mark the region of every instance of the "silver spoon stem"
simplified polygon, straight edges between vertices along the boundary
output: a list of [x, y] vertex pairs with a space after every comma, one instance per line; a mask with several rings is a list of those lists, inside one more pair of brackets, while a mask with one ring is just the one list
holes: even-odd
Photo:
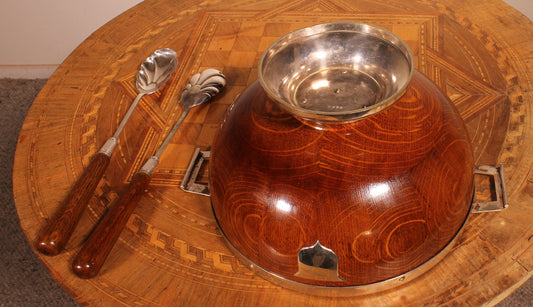
[[161, 155], [172, 139], [186, 117], [190, 110], [190, 108], [184, 109], [180, 117], [159, 148], [155, 154], [149, 158], [141, 168], [139, 172], [145, 173], [149, 175], [153, 172], [159, 161]]
[[143, 96], [147, 94], [152, 94], [165, 84], [177, 66], [177, 55], [175, 51], [171, 49], [165, 48], [163, 49], [158, 49], [142, 63], [136, 77], [136, 87], [139, 93], [128, 109], [112, 137], [109, 138], [100, 149], [98, 153], [101, 153], [111, 157], [120, 135], [129, 119]]
[[207, 69], [200, 73], [195, 75], [191, 78], [191, 82], [187, 85], [181, 98], [181, 103], [183, 106], [182, 113], [167, 136], [154, 155], [148, 159], [139, 171], [148, 175], [151, 175], [158, 163], [160, 157], [167, 146], [173, 138], [176, 133], [189, 112], [194, 107], [209, 101], [214, 96], [225, 86], [225, 77], [220, 71], [213, 69]]
[[107, 155], [111, 156], [117, 143], [118, 138], [132, 114], [141, 99], [146, 93], [139, 93], [134, 100], [127, 111], [116, 130], [113, 136], [108, 139], [100, 149], [99, 152]]
[[113, 136], [114, 138], [118, 138], [125, 126], [132, 114], [134, 110], [140, 101], [141, 99], [146, 93], [139, 93], [133, 102], [124, 116], [116, 130]]

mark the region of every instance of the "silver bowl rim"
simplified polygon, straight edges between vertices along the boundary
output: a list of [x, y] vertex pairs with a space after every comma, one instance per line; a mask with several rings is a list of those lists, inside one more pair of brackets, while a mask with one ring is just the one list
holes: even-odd
[[[357, 22], [347, 21], [336, 21], [332, 22], [322, 23], [294, 30], [282, 36], [273, 42], [263, 53], [259, 61], [258, 68], [258, 79], [261, 86], [270, 98], [277, 102], [283, 108], [296, 116], [308, 119], [331, 123], [339, 122], [343, 123], [358, 120], [377, 113], [389, 107], [402, 96], [410, 85], [415, 69], [415, 63], [413, 54], [407, 43], [394, 33], [386, 29], [375, 25]], [[314, 111], [293, 105], [282, 99], [276, 93], [272, 92], [263, 77], [263, 67], [269, 56], [273, 55], [287, 46], [288, 42], [294, 39], [319, 34], [327, 32], [353, 32], [377, 37], [396, 47], [404, 54], [409, 66], [409, 73], [403, 85], [391, 95], [375, 104], [362, 109], [343, 111], [335, 111], [331, 112], [323, 111]]]

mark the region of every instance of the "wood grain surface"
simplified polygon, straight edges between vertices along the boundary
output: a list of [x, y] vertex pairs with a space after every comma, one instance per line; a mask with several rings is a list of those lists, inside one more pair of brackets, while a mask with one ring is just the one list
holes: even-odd
[[[452, 241], [463, 226], [472, 206], [474, 171], [472, 150], [465, 128], [456, 111], [431, 82], [420, 73], [415, 72], [406, 93], [390, 107], [369, 117], [352, 123], [323, 125], [319, 128], [311, 127], [309, 121], [295, 118], [270, 99], [257, 81], [245, 90], [224, 117], [223, 124], [213, 143], [209, 171], [213, 210], [221, 230], [235, 248], [250, 261], [267, 271], [290, 280], [315, 285], [344, 287], [366, 285], [398, 277], [415, 269], [434, 257]], [[298, 254], [301, 249], [317, 242], [332, 250], [338, 258], [338, 278], [325, 280], [299, 274]]]
[[[533, 26], [528, 19], [500, 1], [427, 0], [329, 1], [302, 0], [288, 1], [193, 1], [147, 0], [102, 27], [81, 44], [54, 73], [33, 104], [20, 134], [13, 173], [15, 201], [23, 229], [32, 243], [98, 149], [112, 133], [136, 95], [134, 80], [140, 62], [157, 49], [167, 47], [177, 51], [180, 63], [176, 73], [161, 91], [143, 98], [123, 133], [105, 174], [63, 253], [53, 257], [38, 254], [55, 279], [81, 304], [101, 306], [118, 304], [131, 305], [344, 305], [375, 306], [466, 305], [495, 304], [531, 276], [533, 268], [533, 185], [531, 170], [533, 164], [532, 91]], [[336, 19], [369, 23], [389, 29], [407, 42], [415, 54], [417, 68], [451, 98], [466, 124], [472, 143], [476, 165], [504, 163], [511, 206], [503, 212], [471, 215], [465, 226], [463, 234], [447, 256], [428, 273], [395, 289], [377, 294], [338, 298], [311, 296], [282, 288], [260, 278], [239, 262], [225, 244], [215, 222], [208, 198], [183, 192], [178, 188], [194, 148], [209, 148], [227, 107], [235, 97], [257, 78], [257, 64], [262, 51], [277, 38], [291, 30]], [[98, 276], [87, 280], [76, 277], [70, 270], [72, 259], [98, 220], [131, 180], [134, 173], [155, 150], [180, 114], [177, 100], [191, 75], [209, 67], [217, 68], [227, 76], [228, 86], [210, 105], [193, 110], [162, 157], [146, 194], [142, 196]]]

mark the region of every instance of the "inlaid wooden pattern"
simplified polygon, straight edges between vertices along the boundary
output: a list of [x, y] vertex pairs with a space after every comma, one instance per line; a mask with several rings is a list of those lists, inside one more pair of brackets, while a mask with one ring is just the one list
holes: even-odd
[[[533, 254], [530, 239], [533, 234], [532, 183], [531, 167], [533, 163], [531, 117], [532, 92], [530, 59], [533, 52], [533, 27], [527, 19], [500, 1], [419, 0], [415, 1], [316, 1], [312, 0], [278, 1], [183, 1], [155, 0], [143, 2], [98, 30], [76, 49], [58, 69], [40, 93], [28, 115], [19, 138], [13, 177], [16, 203], [23, 229], [32, 242], [96, 151], [112, 133], [135, 95], [134, 80], [139, 63], [156, 49], [168, 47], [177, 51], [180, 63], [176, 73], [161, 91], [144, 98], [125, 129], [105, 175], [64, 253], [53, 257], [39, 255], [54, 277], [80, 302], [90, 305], [126, 304], [131, 305], [332, 305], [355, 304], [363, 306], [463, 304], [477, 305], [499, 301], [532, 274]], [[208, 198], [183, 192], [177, 187], [195, 147], [206, 148], [210, 146], [226, 108], [236, 96], [257, 78], [257, 64], [262, 51], [277, 38], [291, 30], [318, 23], [336, 20], [366, 22], [386, 28], [403, 38], [415, 53], [417, 69], [432, 80], [456, 105], [466, 123], [477, 163], [505, 164], [511, 207], [500, 213], [471, 215], [459, 242], [445, 258], [427, 274], [390, 291], [373, 295], [338, 298], [310, 296], [281, 288], [255, 275], [238, 261], [226, 246], [215, 223]], [[180, 113], [177, 99], [191, 75], [208, 67], [221, 69], [228, 78], [228, 87], [211, 104], [193, 110], [161, 159], [148, 192], [140, 201], [99, 276], [90, 280], [77, 279], [69, 270], [73, 256], [106, 208], [113, 202], [138, 168], [152, 154]]]

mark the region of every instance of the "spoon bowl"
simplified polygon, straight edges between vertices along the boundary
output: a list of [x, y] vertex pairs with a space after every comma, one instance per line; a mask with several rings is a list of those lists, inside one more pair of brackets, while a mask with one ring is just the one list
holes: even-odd
[[166, 83], [176, 68], [178, 63], [177, 59], [177, 55], [174, 50], [167, 48], [157, 50], [142, 63], [137, 74], [136, 81], [136, 87], [139, 93], [150, 94], [154, 93]]

